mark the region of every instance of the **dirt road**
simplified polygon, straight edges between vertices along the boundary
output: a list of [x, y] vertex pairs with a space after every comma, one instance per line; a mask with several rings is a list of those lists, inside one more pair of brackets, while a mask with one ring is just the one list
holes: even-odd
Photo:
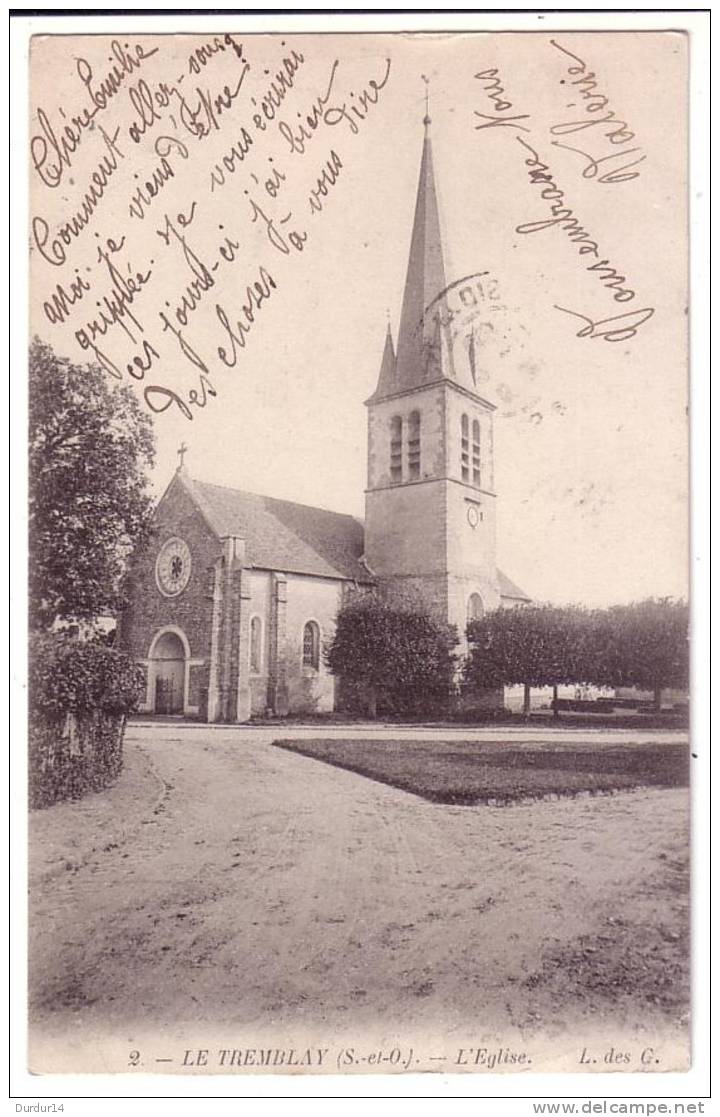
[[[526, 1052], [534, 1070], [546, 1065], [578, 1071], [581, 1057], [604, 1059], [608, 1045], [632, 1044], [632, 1070], [650, 1041], [661, 1052], [656, 1069], [678, 1069], [686, 1063], [687, 796], [685, 791], [658, 790], [494, 808], [438, 806], [356, 775], [271, 746], [272, 732], [160, 726], [130, 729], [126, 772], [110, 797], [63, 805], [33, 815], [30, 963], [31, 1067], [38, 1070], [181, 1070], [186, 1051], [208, 1050], [206, 1070], [219, 1070], [217, 1049], [327, 1047], [324, 1071], [373, 1043], [412, 1046], [424, 1069], [450, 1070], [459, 1050], [495, 1044]], [[70, 832], [83, 825], [84, 846]], [[71, 841], [82, 855], [65, 856]]]

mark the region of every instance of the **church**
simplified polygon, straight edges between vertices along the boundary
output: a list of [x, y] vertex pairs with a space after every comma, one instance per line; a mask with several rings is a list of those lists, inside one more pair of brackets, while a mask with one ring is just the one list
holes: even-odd
[[493, 405], [477, 393], [473, 334], [462, 336], [454, 321], [444, 264], [433, 166], [429, 116], [425, 115], [422, 157], [401, 315], [395, 347], [389, 324], [376, 389], [366, 403], [368, 418], [368, 472], [364, 523], [352, 516], [202, 482], [190, 476], [182, 460], [154, 514], [154, 545], [132, 565], [127, 606], [120, 623], [120, 640], [145, 670], [145, 692], [139, 711], [218, 722], [245, 722], [254, 716], [333, 711], [339, 701], [339, 684], [324, 665], [322, 648], [332, 634], [337, 612], [352, 595], [380, 586], [391, 599], [419, 603], [463, 635], [468, 621], [494, 609], [527, 603], [528, 597], [497, 569], [493, 464]]

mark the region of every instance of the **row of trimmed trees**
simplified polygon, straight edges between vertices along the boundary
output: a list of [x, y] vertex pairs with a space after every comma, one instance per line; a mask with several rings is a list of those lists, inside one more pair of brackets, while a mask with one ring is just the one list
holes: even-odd
[[659, 709], [662, 690], [668, 687], [687, 688], [689, 681], [688, 608], [684, 602], [666, 599], [649, 599], [639, 602], [594, 610], [579, 607], [533, 606], [495, 612], [469, 625], [468, 636], [470, 650], [464, 673], [467, 683], [486, 686], [524, 684], [526, 688], [580, 683], [604, 687], [632, 687], [653, 692], [655, 705]]
[[433, 708], [457, 686], [472, 690], [524, 684], [527, 711], [530, 687], [556, 687], [566, 684], [585, 684], [603, 687], [635, 687], [653, 692], [657, 708], [664, 687], [686, 688], [689, 683], [688, 609], [685, 603], [668, 599], [654, 599], [596, 610], [545, 605], [500, 609], [468, 625], [468, 655], [461, 661], [455, 651], [458, 642], [456, 630], [436, 623], [423, 612], [393, 606], [373, 593], [346, 605], [338, 615], [336, 632], [325, 653], [328, 666], [336, 676], [353, 679], [365, 695], [367, 712], [374, 717], [380, 700], [387, 708], [413, 711]]

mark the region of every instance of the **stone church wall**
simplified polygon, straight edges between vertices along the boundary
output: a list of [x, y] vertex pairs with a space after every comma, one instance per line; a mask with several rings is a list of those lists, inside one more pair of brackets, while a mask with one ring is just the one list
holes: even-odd
[[[307, 576], [287, 574], [287, 615], [286, 674], [288, 689], [289, 708], [291, 713], [308, 713], [333, 711], [335, 702], [335, 679], [329, 672], [323, 660], [322, 649], [334, 633], [336, 616], [342, 601], [342, 582]], [[303, 630], [306, 623], [313, 619], [320, 627], [321, 652], [318, 670], [303, 666], [302, 655]]]
[[241, 670], [248, 670], [251, 699], [251, 712], [253, 716], [262, 715], [267, 711], [268, 703], [269, 660], [271, 649], [271, 573], [267, 571], [250, 571], [250, 596], [249, 604], [250, 622], [255, 617], [259, 617], [262, 625], [261, 634], [260, 672], [251, 672], [249, 663], [241, 665]]
[[[189, 644], [190, 658], [202, 661], [190, 667], [188, 705], [203, 713], [202, 703], [208, 689], [212, 616], [213, 567], [220, 553], [220, 547], [201, 515], [189, 499], [179, 483], [170, 487], [158, 506], [155, 521], [155, 534], [146, 552], [136, 560], [132, 568], [129, 601], [120, 625], [120, 642], [137, 660], [146, 660], [154, 637], [161, 629], [171, 626], [179, 628], [185, 635]], [[190, 580], [186, 589], [175, 599], [162, 596], [155, 579], [155, 563], [159, 548], [167, 538], [177, 535], [184, 539], [191, 551], [192, 563]], [[154, 695], [148, 692], [140, 709], [153, 710]]]
[[401, 575], [423, 576], [444, 573], [446, 569], [446, 543], [445, 534], [446, 512], [445, 481], [440, 480], [399, 486], [394, 488], [370, 491], [366, 495], [365, 552], [369, 566], [379, 578]]
[[[448, 490], [448, 505], [446, 513], [448, 569], [456, 575], [471, 577], [480, 577], [491, 582], [496, 581], [496, 554], [495, 497], [460, 484], [452, 484]], [[472, 526], [469, 516], [473, 517]]]

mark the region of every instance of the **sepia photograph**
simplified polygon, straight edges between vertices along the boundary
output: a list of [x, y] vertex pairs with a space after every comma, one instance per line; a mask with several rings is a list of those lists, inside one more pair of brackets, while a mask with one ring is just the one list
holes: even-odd
[[28, 408], [27, 1071], [39, 1075], [151, 1075], [174, 1076], [664, 1074], [691, 1070], [690, 776], [699, 745], [690, 735], [689, 419], [689, 34], [684, 30], [570, 25], [514, 31], [511, 19], [466, 31], [315, 28], [215, 15], [160, 30], [127, 12], [122, 23], [30, 35], [26, 146], [29, 262]]

